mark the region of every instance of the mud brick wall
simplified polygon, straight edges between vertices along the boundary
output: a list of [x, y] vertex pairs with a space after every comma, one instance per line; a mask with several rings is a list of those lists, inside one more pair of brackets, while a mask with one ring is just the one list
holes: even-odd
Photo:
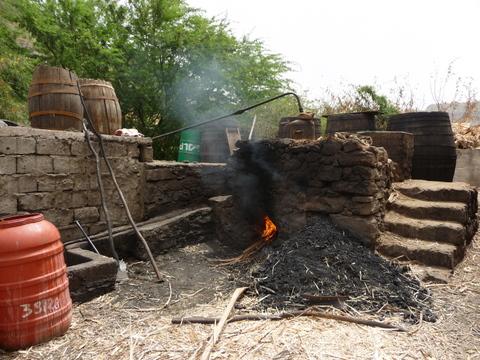
[[[263, 187], [269, 197], [263, 199], [259, 206], [264, 206], [279, 228], [279, 234], [284, 236], [303, 227], [307, 222], [310, 213], [326, 213], [340, 226], [350, 231], [365, 245], [373, 247], [381, 229], [386, 204], [391, 188], [391, 170], [386, 151], [382, 148], [372, 146], [366, 141], [354, 135], [338, 134], [314, 141], [282, 139], [261, 141], [256, 143], [241, 142], [237, 144], [239, 148], [229, 164], [228, 174], [230, 187], [238, 203], [246, 202], [249, 197], [254, 198], [260, 196], [254, 190], [259, 187]], [[254, 186], [248, 187], [249, 182]], [[262, 179], [269, 178], [266, 182]], [[253, 206], [251, 201], [248, 206]]]
[[412, 164], [414, 149], [414, 135], [410, 133], [397, 131], [374, 131], [370, 132], [360, 132], [359, 135], [371, 137], [371, 145], [378, 147], [383, 147], [387, 152], [389, 158], [393, 161], [392, 165], [393, 181], [398, 182], [406, 180], [411, 178]]
[[[103, 213], [100, 209], [100, 196], [97, 185], [95, 167], [95, 162], [82, 133], [46, 130], [18, 127], [0, 128], [0, 215], [28, 212], [40, 212], [58, 227], [64, 241], [82, 237], [72, 221], [79, 220], [88, 232], [93, 234], [106, 229]], [[142, 220], [144, 216], [143, 208], [144, 170], [142, 161], [151, 160], [153, 156], [150, 139], [105, 136], [106, 151], [135, 220]], [[102, 162], [102, 171], [109, 208], [114, 226], [127, 223], [125, 213], [106, 168]]]
[[218, 195], [225, 194], [225, 164], [219, 163], [182, 163], [170, 161], [153, 161], [145, 164], [145, 179], [146, 179], [144, 196], [145, 210], [145, 215], [147, 218], [180, 208], [197, 207], [202, 203], [206, 204], [209, 198]]

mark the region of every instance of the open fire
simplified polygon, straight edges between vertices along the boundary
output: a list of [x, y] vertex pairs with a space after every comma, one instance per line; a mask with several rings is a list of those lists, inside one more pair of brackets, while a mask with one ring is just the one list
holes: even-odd
[[229, 265], [241, 262], [247, 260], [257, 252], [265, 246], [272, 242], [276, 236], [278, 231], [276, 226], [270, 218], [266, 215], [262, 218], [264, 219], [261, 233], [261, 237], [243, 251], [241, 255], [230, 259], [221, 260], [220, 263], [224, 265]]
[[261, 239], [264, 241], [268, 243], [272, 241], [277, 233], [277, 228], [276, 226], [270, 218], [266, 215], [264, 217], [264, 223], [263, 230], [261, 235]]

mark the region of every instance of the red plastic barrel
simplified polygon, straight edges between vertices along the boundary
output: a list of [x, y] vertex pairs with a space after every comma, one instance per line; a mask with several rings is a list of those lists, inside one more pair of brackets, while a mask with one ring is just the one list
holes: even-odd
[[8, 350], [23, 348], [46, 341], [54, 337], [64, 334], [70, 325], [72, 313], [72, 303], [69, 293], [67, 273], [63, 253], [63, 247], [58, 230], [54, 225], [44, 219], [43, 214], [30, 214], [0, 219], [0, 348]]

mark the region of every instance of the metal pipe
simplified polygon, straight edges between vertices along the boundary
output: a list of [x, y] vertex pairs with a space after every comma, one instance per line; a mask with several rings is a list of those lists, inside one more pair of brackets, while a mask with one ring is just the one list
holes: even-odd
[[195, 124], [186, 126], [169, 132], [152, 137], [151, 139], [154, 140], [172, 135], [179, 132], [197, 127], [213, 122], [217, 121], [222, 120], [229, 117], [243, 114], [243, 113], [252, 109], [286, 96], [291, 95], [295, 97], [298, 105], [299, 112], [302, 113], [303, 109], [299, 96], [293, 92], [288, 92], [282, 94], [253, 105], [246, 108], [241, 109], [227, 115], [222, 116]]
[[86, 239], [92, 247], [97, 254], [101, 254], [99, 252], [90, 238], [83, 228], [81, 224], [80, 224], [78, 220], [76, 220], [74, 221], [77, 226], [83, 234]]

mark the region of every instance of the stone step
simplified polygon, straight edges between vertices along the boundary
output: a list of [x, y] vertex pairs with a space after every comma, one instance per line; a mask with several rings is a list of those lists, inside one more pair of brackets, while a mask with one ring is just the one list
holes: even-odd
[[412, 179], [399, 183], [394, 183], [393, 186], [395, 190], [409, 197], [417, 199], [437, 202], [441, 201], [452, 202], [470, 203], [474, 198], [476, 202], [476, 190], [472, 187], [465, 183], [459, 182], [444, 182], [421, 180], [416, 180]]
[[452, 276], [455, 269], [448, 269], [443, 267], [433, 266], [429, 266], [422, 264], [409, 263], [409, 265], [411, 270], [421, 281], [430, 283], [447, 284]]
[[448, 221], [417, 219], [405, 216], [394, 211], [388, 211], [384, 219], [386, 230], [398, 235], [408, 238], [426, 240], [463, 246], [465, 245], [466, 233], [465, 227], [461, 224], [456, 222]]
[[385, 231], [379, 238], [376, 248], [379, 253], [385, 256], [402, 260], [415, 261], [428, 266], [435, 266], [452, 269], [460, 262], [463, 257], [463, 247], [458, 247], [451, 244], [427, 241], [402, 237]]
[[418, 219], [440, 220], [457, 222], [462, 224], [466, 224], [468, 215], [467, 214], [467, 206], [465, 203], [457, 202], [437, 202], [414, 199], [400, 194], [393, 202], [388, 205], [389, 209], [393, 210], [398, 213], [406, 216]]

